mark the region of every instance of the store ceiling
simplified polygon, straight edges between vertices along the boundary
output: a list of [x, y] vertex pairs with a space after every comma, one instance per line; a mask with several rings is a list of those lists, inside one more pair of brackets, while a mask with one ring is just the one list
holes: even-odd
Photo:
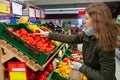
[[[95, 2], [104, 2], [109, 6], [112, 11], [113, 15], [115, 15], [116, 18], [116, 15], [120, 14], [120, 0], [17, 0], [15, 1], [20, 1], [21, 2], [22, 1], [24, 3], [28, 3], [34, 5], [38, 7], [46, 10], [47, 9], [55, 9], [62, 8], [60, 9], [67, 8], [75, 8], [73, 9], [78, 8], [82, 8], [80, 7], [84, 8], [89, 4]], [[52, 14], [55, 12], [61, 12], [62, 11], [62, 14], [64, 10], [58, 10], [60, 11], [54, 11]], [[73, 11], [72, 9], [71, 11]]]
[[[32, 4], [43, 9], [54, 9], [61, 8], [60, 12], [59, 10], [60, 13], [61, 9], [63, 12], [65, 10], [62, 10], [64, 8], [75, 8], [73, 9], [78, 8], [82, 8], [80, 7], [84, 8], [89, 4], [95, 2], [104, 2], [109, 6], [112, 11], [112, 13], [114, 13], [116, 15], [120, 13], [120, 0], [21, 0], [24, 2]], [[56, 12], [55, 10], [53, 13]], [[74, 11], [72, 10], [71, 10], [72, 12]]]
[[111, 7], [115, 7], [119, 5], [120, 7], [120, 0], [18, 0], [16, 1], [21, 1], [27, 3], [29, 3], [41, 8], [46, 9], [61, 8], [72, 8], [85, 7], [89, 4], [93, 2], [105, 2]]

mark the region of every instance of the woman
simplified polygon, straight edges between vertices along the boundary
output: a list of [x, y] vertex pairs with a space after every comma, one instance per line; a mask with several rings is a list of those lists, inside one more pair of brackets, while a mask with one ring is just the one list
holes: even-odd
[[88, 80], [116, 80], [115, 75], [115, 49], [118, 45], [118, 41], [117, 36], [119, 34], [118, 25], [113, 21], [112, 16], [112, 15], [109, 8], [103, 3], [94, 3], [87, 7], [85, 11], [85, 19], [84, 28], [80, 34], [74, 35], [67, 35], [56, 33], [46, 33], [48, 32], [42, 33], [42, 34], [47, 37], [54, 40], [60, 41], [66, 43], [83, 43], [83, 56], [84, 64], [76, 62], [77, 63], [70, 64], [71, 68], [75, 70], [79, 70], [79, 71], [87, 76]]

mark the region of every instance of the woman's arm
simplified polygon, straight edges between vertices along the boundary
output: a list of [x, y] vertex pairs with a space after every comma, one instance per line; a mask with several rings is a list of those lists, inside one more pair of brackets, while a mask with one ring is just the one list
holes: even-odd
[[82, 43], [82, 39], [84, 35], [84, 33], [82, 31], [80, 34], [70, 35], [61, 34], [57, 33], [49, 33], [48, 38], [58, 41], [66, 43], [72, 43], [73, 44]]

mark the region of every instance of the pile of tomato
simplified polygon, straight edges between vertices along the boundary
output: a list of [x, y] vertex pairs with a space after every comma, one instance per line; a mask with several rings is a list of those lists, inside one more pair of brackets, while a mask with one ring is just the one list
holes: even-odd
[[47, 80], [47, 78], [49, 75], [53, 70], [53, 66], [52, 62], [50, 62], [43, 71], [37, 70], [39, 71], [35, 72], [31, 69], [29, 67], [27, 68], [28, 80]]
[[52, 41], [45, 37], [41, 37], [40, 35], [36, 35], [34, 34], [39, 32], [41, 31], [36, 31], [32, 33], [27, 32], [24, 28], [23, 28], [16, 30], [15, 30], [11, 27], [9, 27], [8, 30], [12, 32], [19, 37], [29, 44], [33, 46], [39, 50], [48, 54], [52, 52], [54, 50], [55, 46], [52, 42]]

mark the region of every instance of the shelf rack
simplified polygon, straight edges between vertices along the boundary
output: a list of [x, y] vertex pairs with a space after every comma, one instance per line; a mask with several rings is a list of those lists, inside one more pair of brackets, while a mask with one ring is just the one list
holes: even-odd
[[43, 66], [42, 64], [42, 66], [37, 63], [24, 54], [14, 47], [8, 43], [4, 40], [0, 39], [0, 79], [3, 80], [4, 80], [4, 69], [5, 71], [4, 63], [11, 59], [15, 57], [17, 59], [22, 62], [26, 62], [26, 65], [34, 71], [38, 71], [39, 70], [43, 71], [44, 69], [47, 65], [55, 56], [59, 51], [60, 49], [61, 51], [61, 49], [65, 44], [64, 42], [60, 47], [47, 61]]

